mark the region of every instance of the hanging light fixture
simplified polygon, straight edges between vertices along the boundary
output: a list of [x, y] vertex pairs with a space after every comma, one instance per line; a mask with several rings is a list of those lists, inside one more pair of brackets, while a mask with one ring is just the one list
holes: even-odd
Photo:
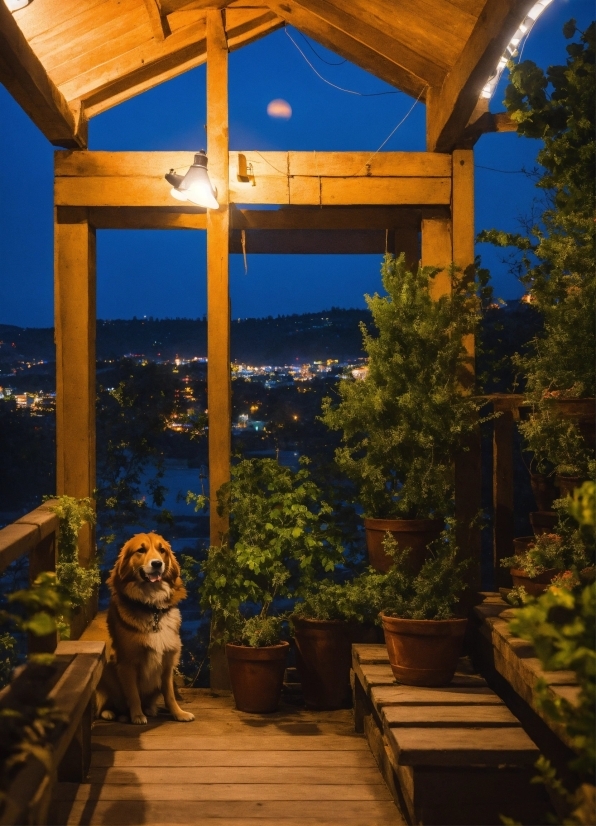
[[207, 172], [207, 155], [203, 149], [199, 153], [195, 154], [193, 163], [184, 176], [177, 174], [173, 169], [164, 177], [172, 186], [171, 195], [181, 201], [189, 201], [204, 208], [217, 209], [219, 205], [216, 199], [217, 191], [212, 185]]
[[9, 10], [9, 11], [14, 12], [19, 10], [23, 8], [29, 4], [32, 0], [4, 0], [5, 4]]

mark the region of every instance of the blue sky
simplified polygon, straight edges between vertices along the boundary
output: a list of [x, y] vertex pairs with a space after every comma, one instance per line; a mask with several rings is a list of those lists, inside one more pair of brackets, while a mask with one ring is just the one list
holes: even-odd
[[[319, 73], [338, 86], [363, 93], [362, 97], [337, 90], [320, 80], [283, 29], [230, 55], [230, 149], [375, 151], [412, 106], [413, 99], [404, 94], [380, 94], [394, 89], [309, 40], [317, 55], [295, 29], [288, 31]], [[52, 326], [53, 313], [53, 148], [4, 89], [0, 86], [0, 323], [28, 326]], [[98, 236], [98, 318], [203, 316], [206, 308], [205, 261], [205, 232], [99, 231]], [[240, 256], [231, 257], [232, 314], [234, 318], [316, 311], [333, 306], [364, 307], [363, 293], [380, 289], [380, 256], [249, 256], [246, 276]], [[196, 150], [205, 147], [205, 69], [204, 65], [90, 120], [90, 150]], [[484, 135], [476, 146], [476, 230], [494, 226], [515, 231], [518, 217], [529, 212], [536, 190], [519, 169], [534, 167], [539, 143], [510, 134]], [[544, 66], [566, 61], [562, 23], [574, 16], [583, 29], [593, 17], [592, 0], [554, 0], [535, 25], [522, 56]], [[385, 150], [424, 151], [425, 106], [419, 103], [385, 146]], [[484, 264], [491, 269], [496, 294], [504, 298], [518, 297], [522, 291], [491, 246], [478, 245]], [[267, 104], [276, 97], [289, 101], [293, 112], [290, 120], [273, 119], [267, 115]], [[504, 77], [491, 102], [491, 111], [503, 111]]]

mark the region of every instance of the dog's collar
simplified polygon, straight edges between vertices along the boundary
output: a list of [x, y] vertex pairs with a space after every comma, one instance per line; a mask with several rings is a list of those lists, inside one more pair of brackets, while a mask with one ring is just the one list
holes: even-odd
[[152, 630], [156, 632], [159, 630], [159, 623], [162, 616], [171, 610], [172, 606], [161, 608], [158, 607], [139, 600], [134, 599], [123, 593], [118, 594], [125, 605], [139, 609], [152, 616], [153, 623], [152, 626]]

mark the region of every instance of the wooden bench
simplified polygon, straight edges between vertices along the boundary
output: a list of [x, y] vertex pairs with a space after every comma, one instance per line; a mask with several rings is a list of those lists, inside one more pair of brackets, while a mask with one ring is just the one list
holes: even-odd
[[[54, 731], [50, 744], [51, 767], [47, 766], [33, 755], [29, 756], [9, 786], [4, 808], [0, 817], [0, 826], [12, 824], [47, 824], [49, 806], [56, 781], [84, 782], [89, 770], [91, 755], [91, 729], [93, 709], [93, 693], [101, 675], [105, 661], [105, 642], [64, 641], [58, 644], [54, 661], [53, 678], [48, 687], [47, 697], [55, 711], [61, 714], [63, 721]], [[11, 705], [11, 692], [20, 691], [22, 678], [27, 676], [24, 672], [0, 693], [0, 706], [6, 707]]]
[[530, 783], [539, 751], [512, 713], [479, 675], [473, 673], [466, 660], [461, 660], [459, 669], [450, 685], [442, 688], [419, 688], [398, 684], [393, 677], [385, 645], [353, 645], [353, 679], [355, 724], [357, 731], [364, 732], [382, 773], [398, 804], [411, 824], [461, 824], [500, 824], [501, 813], [527, 824], [545, 823], [545, 813], [551, 808], [542, 787]]

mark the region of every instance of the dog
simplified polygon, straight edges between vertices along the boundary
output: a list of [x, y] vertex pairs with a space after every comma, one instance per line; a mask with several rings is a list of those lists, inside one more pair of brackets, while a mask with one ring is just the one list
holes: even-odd
[[120, 718], [128, 712], [132, 724], [142, 725], [147, 723], [147, 717], [157, 716], [157, 700], [162, 694], [167, 708], [176, 721], [185, 722], [194, 721], [194, 715], [181, 709], [175, 697], [173, 674], [179, 661], [181, 650], [180, 628], [181, 616], [177, 604], [187, 595], [180, 576], [180, 568], [167, 541], [157, 533], [142, 533], [134, 536], [123, 546], [107, 581], [111, 594], [107, 622], [113, 648], [113, 653], [102, 674], [95, 696], [95, 716], [110, 720]]

